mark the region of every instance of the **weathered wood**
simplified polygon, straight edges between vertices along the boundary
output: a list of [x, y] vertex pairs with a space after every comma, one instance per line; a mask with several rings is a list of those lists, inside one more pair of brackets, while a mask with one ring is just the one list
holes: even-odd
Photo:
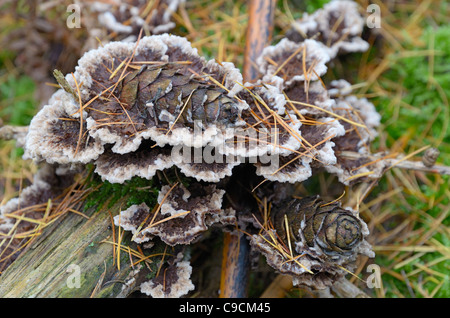
[[331, 288], [334, 293], [336, 293], [337, 296], [341, 298], [369, 298], [369, 296], [364, 292], [347, 280], [348, 279], [343, 278], [335, 282]]
[[246, 41], [243, 70], [244, 80], [252, 82], [257, 80], [260, 74], [256, 66], [256, 60], [261, 54], [264, 48], [269, 45], [271, 40], [274, 26], [273, 23], [276, 1], [272, 0], [251, 0], [249, 3], [249, 18], [246, 37]]
[[[120, 272], [114, 263], [113, 250], [113, 245], [102, 241], [107, 240], [112, 241], [112, 225], [110, 212], [115, 216], [119, 211], [120, 201], [109, 210], [105, 209], [95, 212], [92, 209], [86, 213], [91, 218], [87, 219], [77, 214], [71, 213], [64, 216], [61, 220], [45, 229], [41, 235], [7, 268], [0, 278], [0, 297], [29, 298], [33, 297], [42, 298], [53, 298], [124, 297], [133, 290], [134, 284], [126, 285], [127, 282], [135, 282], [140, 280], [131, 280], [139, 271], [134, 271], [130, 264], [130, 258], [128, 253], [122, 251], [120, 257], [121, 267]], [[129, 244], [129, 237], [124, 237], [123, 244]]]
[[[253, 82], [257, 80], [259, 75], [255, 65], [255, 61], [259, 56], [264, 48], [270, 41], [273, 29], [273, 20], [275, 8], [275, 0], [253, 0], [249, 2], [249, 20], [247, 29], [243, 73], [244, 81]], [[225, 233], [221, 281], [221, 288], [220, 297], [225, 298], [243, 298], [247, 296], [247, 289], [249, 266], [249, 259], [248, 261], [250, 247], [248, 242], [242, 233], [238, 234]]]

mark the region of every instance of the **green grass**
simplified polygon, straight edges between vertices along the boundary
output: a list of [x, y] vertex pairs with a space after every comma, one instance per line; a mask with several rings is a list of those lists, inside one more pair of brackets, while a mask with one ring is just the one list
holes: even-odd
[[13, 54], [6, 51], [0, 51], [0, 117], [4, 124], [23, 126], [27, 126], [36, 112], [37, 103], [33, 96], [36, 86], [34, 82], [30, 77], [14, 72], [8, 72], [6, 66], [12, 64]]
[[[24, 126], [28, 125], [34, 115], [37, 111], [38, 103], [34, 97], [36, 85], [32, 79], [28, 76], [18, 72], [13, 63], [15, 56], [10, 51], [0, 50], [0, 127], [4, 125]], [[32, 164], [28, 163], [21, 159], [24, 152], [23, 148], [17, 147], [15, 140], [4, 140], [0, 139], [0, 172], [2, 177], [0, 179], [0, 201], [12, 197], [24, 178], [31, 175], [35, 168]]]
[[[410, 27], [404, 29], [402, 24], [407, 25], [408, 17], [401, 11], [389, 16], [383, 23], [390, 22], [399, 31], [397, 40], [402, 49], [389, 47], [389, 40], [384, 43], [390, 54], [382, 57], [372, 56], [374, 62], [382, 65], [382, 60], [387, 59], [389, 63], [387, 69], [378, 77], [371, 90], [378, 96], [372, 99], [382, 117], [382, 124], [379, 130], [380, 137], [374, 144], [374, 151], [391, 151], [407, 154], [427, 145], [438, 148], [441, 153], [437, 163], [450, 165], [450, 110], [449, 105], [450, 91], [450, 27], [440, 17], [438, 11], [427, 11], [427, 18], [420, 19], [421, 36], [415, 38], [412, 33], [418, 31]], [[448, 229], [450, 222], [450, 176], [444, 176], [395, 169], [388, 171], [366, 201], [370, 201], [397, 188], [403, 190], [383, 202], [382, 206], [370, 211], [371, 217], [386, 215], [379, 224], [372, 224], [374, 246], [392, 246], [392, 251], [378, 249], [375, 263], [381, 266], [384, 294], [376, 294], [386, 297], [424, 297], [447, 298], [450, 294], [450, 260], [448, 248], [450, 241], [450, 233]], [[389, 233], [395, 233], [388, 239], [382, 240], [381, 238], [389, 237]]]
[[[416, 47], [406, 42], [405, 49], [420, 56], [407, 57], [401, 52], [390, 57], [392, 61], [391, 69], [385, 73], [380, 84], [384, 90], [389, 92], [393, 89], [401, 90], [401, 99], [399, 103], [390, 100], [391, 94], [380, 96], [375, 102], [381, 111], [386, 131], [389, 136], [388, 146], [390, 146], [408, 131], [414, 136], [410, 140], [410, 145], [416, 142], [418, 137], [424, 137], [422, 142], [437, 147], [444, 154], [440, 157], [445, 164], [450, 164], [450, 157], [446, 154], [450, 154], [450, 131], [449, 126], [450, 116], [448, 102], [450, 98], [450, 63], [450, 26], [428, 27], [421, 38], [424, 43], [424, 47]], [[434, 61], [427, 55], [423, 56], [422, 51], [427, 50], [435, 50]]]

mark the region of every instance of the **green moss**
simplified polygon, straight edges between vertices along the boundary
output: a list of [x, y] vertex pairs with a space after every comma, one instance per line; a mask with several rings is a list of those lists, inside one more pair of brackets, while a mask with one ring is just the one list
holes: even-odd
[[90, 208], [95, 207], [98, 212], [106, 203], [106, 208], [110, 208], [122, 198], [127, 197], [124, 209], [136, 204], [146, 203], [150, 207], [154, 206], [159, 192], [158, 188], [154, 187], [153, 181], [138, 177], [133, 177], [132, 179], [121, 184], [116, 184], [106, 181], [102, 181], [98, 175], [92, 172], [90, 177], [88, 180], [88, 186], [96, 189], [87, 197], [84, 209], [85, 211]]
[[86, 180], [86, 186], [94, 189], [86, 199], [84, 210], [95, 207], [97, 211], [104, 207], [109, 209], [122, 198], [126, 197], [124, 209], [136, 204], [146, 203], [149, 207], [153, 207], [157, 202], [157, 198], [162, 181], [172, 184], [178, 181], [187, 188], [193, 179], [185, 176], [175, 168], [165, 170], [164, 175], [164, 180], [153, 179], [149, 180], [141, 177], [135, 177], [121, 184], [117, 183], [111, 183], [107, 181], [102, 181], [100, 176], [94, 172], [94, 165], [88, 165], [87, 169], [91, 171]]

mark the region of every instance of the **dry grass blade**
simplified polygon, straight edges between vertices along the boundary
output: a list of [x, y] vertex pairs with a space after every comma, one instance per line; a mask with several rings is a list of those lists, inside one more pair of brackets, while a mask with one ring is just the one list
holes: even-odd
[[126, 62], [127, 64], [128, 59], [126, 59], [122, 61], [116, 69], [112, 72], [111, 73], [110, 77], [109, 78], [110, 81], [117, 73], [125, 64]]
[[288, 241], [288, 245], [291, 257], [293, 258], [292, 246], [291, 243], [290, 228], [288, 220], [287, 215], [284, 215], [285, 226], [286, 230], [286, 236]]
[[[47, 202], [18, 209], [15, 211], [5, 215], [6, 216], [17, 220], [9, 232], [0, 236], [1, 241], [0, 246], [2, 250], [0, 254], [0, 264], [4, 264], [9, 260], [32, 244], [35, 238], [39, 236], [45, 228], [51, 225], [68, 213], [75, 213], [85, 218], [89, 217], [78, 211], [78, 207], [82, 204], [87, 195], [90, 193], [91, 189], [85, 188], [85, 177], [81, 177], [70, 186], [64, 190], [62, 194], [54, 198], [50, 198]], [[33, 216], [26, 216], [27, 212]], [[42, 213], [42, 216], [38, 216]]]
[[307, 103], [305, 103], [297, 101], [292, 101], [291, 99], [290, 103], [294, 104], [298, 104], [300, 105], [314, 108], [324, 112], [337, 118], [344, 121], [356, 126], [366, 129], [367, 128], [365, 125], [355, 122], [337, 114], [336, 114], [333, 112], [326, 110], [321, 107]]

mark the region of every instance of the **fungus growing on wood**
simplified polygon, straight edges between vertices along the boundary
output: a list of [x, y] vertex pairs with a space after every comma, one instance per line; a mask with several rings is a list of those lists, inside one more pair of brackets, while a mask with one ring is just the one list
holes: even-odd
[[175, 27], [175, 23], [171, 19], [173, 14], [184, 0], [163, 0], [152, 3], [140, 0], [135, 0], [131, 1], [115, 1], [105, 2], [95, 1], [88, 4], [90, 10], [96, 13], [99, 25], [105, 28], [110, 32], [114, 32], [128, 36], [133, 36], [132, 40], [136, 40], [139, 30], [142, 28], [153, 34], [159, 34], [168, 32]]
[[[238, 84], [243, 80], [240, 72], [230, 63], [218, 64], [200, 57], [185, 38], [164, 34], [157, 36], [145, 37], [134, 43], [112, 42], [99, 49], [87, 52], [79, 61], [75, 73], [58, 80], [62, 88], [50, 99], [49, 104], [36, 115], [30, 124], [25, 147], [25, 157], [59, 164], [76, 163], [84, 164], [94, 162], [98, 173], [107, 181], [121, 183], [135, 176], [151, 179], [158, 170], [164, 170], [174, 165], [171, 146], [196, 147], [222, 143], [227, 132], [236, 127], [242, 126], [241, 112], [249, 106], [235, 96], [242, 88]], [[200, 166], [178, 162], [181, 169], [191, 176], [196, 173], [197, 178], [208, 181], [216, 181], [231, 173], [231, 168], [239, 162], [235, 161], [230, 165], [214, 166], [210, 172]]]
[[346, 268], [352, 267], [357, 255], [363, 254], [373, 258], [374, 254], [365, 238], [368, 234], [367, 225], [355, 214], [340, 207], [340, 203], [332, 202], [326, 203], [316, 196], [299, 199], [289, 199], [274, 207], [271, 213], [272, 227], [265, 228], [263, 233], [252, 236], [251, 241], [252, 246], [264, 254], [269, 265], [282, 273], [293, 275], [295, 285], [303, 284], [320, 289], [330, 285], [337, 279], [347, 274]]
[[265, 48], [260, 56], [257, 60], [260, 72], [264, 75], [262, 80], [268, 83], [280, 81], [276, 77], [283, 78], [283, 87], [288, 87], [300, 81], [315, 81], [325, 74], [327, 70], [326, 64], [330, 59], [329, 54], [325, 51], [320, 43], [314, 40], [306, 40], [300, 43], [293, 42], [284, 37], [279, 43], [273, 46], [269, 46]]
[[[87, 118], [89, 133], [92, 137], [100, 140], [104, 143], [113, 143], [112, 152], [125, 153], [136, 150], [143, 139], [151, 139], [161, 146], [182, 144], [188, 146], [203, 146], [225, 127], [233, 127], [239, 124], [240, 109], [246, 106], [232, 96], [237, 82], [242, 78], [239, 71], [228, 64], [222, 66], [212, 62], [207, 62], [197, 54], [197, 50], [192, 48], [189, 42], [183, 38], [166, 34], [159, 36], [144, 37], [136, 43], [113, 42], [98, 50], [90, 51], [82, 57], [74, 75], [80, 85], [82, 103], [90, 103]], [[69, 76], [67, 80], [76, 89], [73, 78]], [[199, 133], [195, 135], [194, 128], [198, 128]], [[209, 75], [212, 69], [214, 76]]]
[[0, 228], [0, 233], [8, 233], [14, 224], [14, 219], [8, 217], [8, 214], [16, 211], [21, 208], [23, 209], [40, 203], [44, 203], [55, 194], [56, 189], [52, 189], [52, 183], [53, 175], [55, 172], [50, 165], [45, 165], [34, 177], [33, 183], [29, 186], [23, 189], [18, 197], [11, 199], [5, 204], [0, 206], [0, 217], [1, 221]]
[[[181, 149], [181, 151], [174, 151], [171, 158], [175, 164], [185, 176], [194, 178], [198, 181], [213, 182], [218, 182], [224, 178], [232, 175], [233, 168], [241, 163], [240, 158], [235, 156], [225, 156], [220, 154], [216, 147], [207, 146], [202, 148], [189, 148]], [[189, 152], [186, 154], [180, 152], [184, 151]]]
[[241, 117], [245, 124], [242, 128], [235, 129], [229, 138], [218, 148], [219, 152], [229, 155], [245, 157], [250, 158], [268, 155], [287, 154], [299, 148], [301, 144], [296, 137], [295, 137], [301, 124], [296, 115], [286, 111], [286, 100], [283, 93], [275, 86], [261, 82], [253, 84], [247, 83], [244, 90], [238, 94], [239, 98], [249, 107], [242, 111]]
[[324, 116], [326, 114], [324, 111], [332, 111], [336, 101], [330, 97], [329, 92], [320, 81], [312, 81], [308, 82], [302, 82], [283, 90], [287, 98], [287, 104], [291, 109], [295, 109], [295, 112], [300, 114], [300, 116], [316, 116], [320, 115]]
[[[80, 129], [80, 115], [76, 114], [77, 106], [71, 94], [68, 93], [61, 89], [56, 92], [50, 99], [48, 105], [44, 106], [32, 120], [29, 127], [24, 146], [25, 151], [24, 158], [27, 159], [45, 160], [49, 163], [67, 164], [72, 163], [80, 163], [85, 164], [94, 160], [104, 151], [102, 143], [98, 140], [91, 138], [86, 132], [86, 122], [82, 123]], [[85, 117], [87, 112], [83, 112]]]
[[208, 229], [207, 218], [208, 214], [212, 215], [221, 213], [224, 191], [216, 188], [214, 185], [203, 187], [199, 184], [195, 183], [192, 187], [186, 188], [181, 185], [172, 188], [164, 185], [159, 194], [158, 201], [160, 205], [160, 213], [151, 213], [149, 207], [144, 203], [138, 205], [134, 205], [127, 209], [121, 212], [114, 219], [115, 224], [124, 228], [124, 230], [131, 231], [135, 242], [140, 243], [151, 240], [154, 236], [158, 236], [161, 240], [170, 245], [183, 244], [189, 244], [201, 234]]
[[[139, 244], [158, 239], [171, 246], [195, 243], [214, 224], [223, 228], [238, 224], [250, 234], [259, 223], [248, 217], [248, 202], [232, 202], [236, 197], [248, 199], [250, 195], [230, 186], [230, 180], [243, 179], [245, 184], [256, 186], [262, 178], [277, 183], [299, 183], [312, 176], [313, 168], [323, 168], [339, 175], [339, 180], [345, 182], [349, 168], [342, 166], [342, 158], [337, 151], [359, 150], [372, 139], [370, 133], [377, 124], [371, 113], [375, 111], [366, 100], [339, 93], [350, 84], [336, 81], [328, 91], [319, 77], [326, 73], [326, 64], [330, 58], [319, 43], [309, 39], [299, 44], [284, 39], [276, 48], [267, 49], [260, 60], [263, 79], [254, 83], [243, 83], [241, 73], [232, 63], [205, 61], [185, 38], [165, 34], [140, 38], [136, 43], [112, 42], [99, 49], [87, 52], [80, 60], [75, 72], [58, 81], [62, 87], [31, 122], [25, 149], [26, 157], [53, 163], [71, 165], [93, 163], [96, 173], [111, 183], [124, 183], [134, 177], [152, 179], [158, 172], [176, 167], [188, 180], [185, 185], [162, 185], [155, 208], [146, 202], [130, 205], [114, 217], [114, 224], [132, 232], [132, 240]], [[274, 220], [275, 229], [267, 228], [265, 236], [251, 235], [252, 245], [267, 257], [268, 263], [279, 271], [292, 274], [298, 282], [312, 283], [317, 280], [318, 287], [328, 285], [350, 267], [358, 252], [369, 251], [364, 239], [368, 229], [359, 218], [334, 204], [327, 204], [315, 199], [307, 212], [301, 203], [274, 202], [275, 215], [297, 215], [304, 220], [284, 228], [279, 219]], [[286, 256], [266, 241], [276, 234], [281, 237], [290, 228], [294, 228], [295, 250], [303, 257], [286, 262]], [[155, 297], [181, 295], [189, 290], [179, 292], [176, 283], [166, 290], [159, 276], [142, 287], [146, 293]], [[176, 281], [185, 281], [191, 270], [189, 263], [178, 262], [165, 272]], [[353, 127], [356, 122], [369, 131]], [[362, 139], [355, 144], [354, 137], [362, 135]], [[315, 276], [301, 274], [308, 272], [320, 273]], [[337, 229], [348, 224], [349, 231]], [[239, 175], [246, 168], [250, 168], [246, 173]]]
[[[0, 233], [6, 237], [11, 236], [9, 243], [0, 245], [0, 252], [4, 257], [2, 266], [15, 260], [19, 253], [11, 253], [9, 256], [10, 251], [17, 251], [21, 249], [22, 240], [18, 238], [14, 238], [13, 232], [19, 234], [32, 232], [35, 227], [34, 220], [38, 220], [43, 218], [45, 212], [58, 198], [74, 181], [75, 172], [72, 170], [65, 170], [63, 166], [57, 167], [54, 165], [44, 164], [33, 177], [33, 181], [31, 185], [25, 187], [20, 191], [19, 196], [11, 199], [4, 204], [0, 206]], [[10, 250], [7, 254], [4, 252]], [[22, 219], [25, 214], [26, 218]]]
[[257, 168], [256, 173], [272, 181], [296, 183], [301, 182], [309, 178], [312, 174], [312, 165], [326, 167], [337, 162], [333, 150], [334, 142], [334, 138], [344, 135], [345, 132], [343, 126], [333, 118], [328, 117], [318, 118], [314, 125], [301, 125], [297, 138], [301, 141], [302, 146], [297, 150], [292, 152], [288, 155], [279, 157], [279, 165], [271, 163], [266, 165], [259, 163], [255, 164]]
[[[360, 125], [360, 127], [347, 121], [341, 121], [345, 129], [345, 134], [333, 140], [335, 144], [334, 148], [337, 159], [336, 163], [326, 166], [326, 170], [337, 175], [339, 181], [347, 185], [352, 182], [359, 181], [365, 178], [376, 179], [380, 177], [384, 169], [385, 165], [383, 162], [375, 160], [369, 158], [370, 154], [370, 143], [377, 135], [376, 129], [380, 122], [381, 117], [377, 112], [373, 104], [365, 98], [358, 98], [351, 94], [351, 84], [343, 80], [330, 82], [330, 90], [336, 100], [336, 104], [333, 108], [335, 113]], [[361, 155], [357, 158], [350, 158], [345, 156], [345, 152], [353, 152]]]
[[157, 171], [162, 171], [171, 168], [174, 164], [171, 157], [171, 147], [158, 147], [153, 143], [145, 140], [136, 151], [123, 154], [117, 154], [108, 149], [95, 161], [95, 172], [101, 176], [103, 180], [106, 180], [112, 183], [122, 183], [127, 180], [131, 179], [135, 176], [150, 179], [155, 175]]
[[191, 280], [192, 267], [188, 261], [183, 260], [183, 254], [179, 253], [175, 259], [168, 262], [168, 264], [161, 269], [159, 275], [149, 281], [142, 283], [140, 287], [141, 292], [146, 294], [154, 298], [179, 298], [187, 294], [195, 288], [195, 287]]
[[297, 42], [301, 42], [312, 38], [322, 43], [323, 49], [327, 52], [331, 59], [335, 58], [339, 53], [356, 52], [366, 51], [370, 45], [360, 37], [364, 26], [364, 19], [358, 11], [358, 5], [355, 1], [339, 0], [332, 0], [322, 8], [310, 15], [305, 13], [301, 19], [292, 23], [291, 29], [287, 32], [286, 37], [292, 41]]

